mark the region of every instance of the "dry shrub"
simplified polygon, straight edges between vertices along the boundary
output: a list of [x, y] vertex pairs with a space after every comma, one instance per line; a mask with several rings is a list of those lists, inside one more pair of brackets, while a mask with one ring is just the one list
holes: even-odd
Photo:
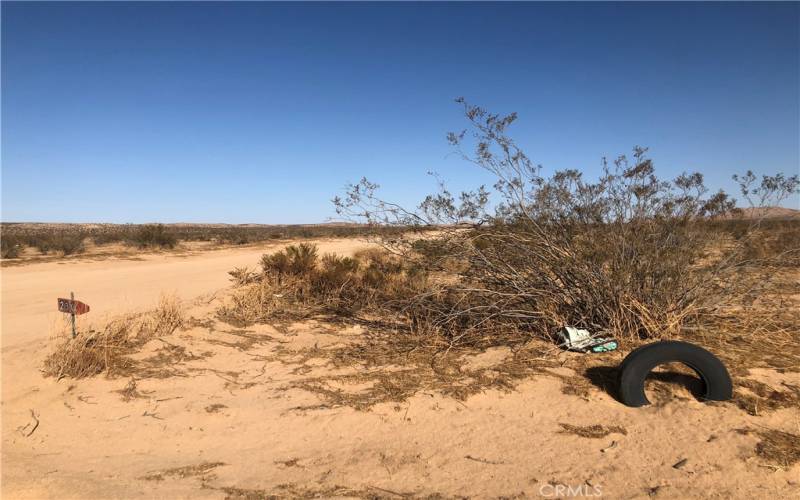
[[426, 276], [415, 268], [407, 266], [397, 257], [382, 251], [362, 252], [353, 257], [345, 257], [329, 254], [318, 257], [316, 245], [303, 243], [299, 245], [292, 245], [281, 251], [262, 256], [262, 272], [259, 280], [239, 287], [218, 311], [220, 318], [232, 324], [246, 324], [281, 317], [304, 316], [322, 313], [350, 316], [362, 311], [388, 311], [405, 303], [405, 297], [417, 295], [427, 288]]
[[76, 338], [65, 337], [58, 342], [52, 352], [46, 357], [44, 365], [44, 376], [82, 378], [105, 372], [111, 373], [115, 370], [122, 370], [131, 364], [126, 357], [152, 338], [169, 335], [184, 322], [183, 312], [177, 299], [170, 296], [162, 296], [157, 307], [148, 312], [122, 315], [112, 319], [102, 329], [79, 332]]
[[155, 309], [144, 315], [146, 323], [145, 330], [150, 332], [152, 337], [168, 335], [183, 325], [185, 320], [184, 311], [180, 301], [175, 295], [162, 294]]
[[[624, 156], [603, 164], [601, 176], [593, 182], [575, 170], [558, 171], [547, 178], [505, 132], [517, 115], [495, 115], [459, 100], [473, 129], [448, 137], [465, 159], [493, 175], [497, 180], [491, 193], [483, 187], [454, 197], [442, 184], [439, 193], [427, 197], [417, 209], [409, 210], [379, 198], [376, 185], [364, 179], [348, 188], [347, 197], [334, 199], [338, 214], [377, 225], [438, 227], [437, 238], [396, 237], [384, 240], [385, 247], [406, 257], [405, 266], [416, 266], [429, 275], [450, 273], [450, 279], [430, 280], [441, 286], [407, 297], [401, 310], [413, 330], [476, 346], [527, 342], [531, 337], [548, 338], [564, 324], [584, 328], [598, 334], [613, 335], [625, 343], [682, 336], [685, 326], [703, 326], [724, 309], [750, 301], [764, 290], [774, 267], [788, 262], [786, 252], [761, 252], [764, 258], [752, 259], [762, 227], [761, 220], [748, 221], [736, 236], [713, 222], [734, 211], [735, 201], [723, 192], [709, 193], [700, 173], [684, 173], [672, 180], [659, 178], [644, 148], [636, 147], [631, 158]], [[760, 181], [751, 172], [736, 178], [746, 200], [761, 204], [777, 204], [797, 191], [799, 176], [764, 176]], [[793, 245], [798, 225], [780, 237], [780, 245]], [[464, 153], [461, 146], [472, 142], [473, 153]]]

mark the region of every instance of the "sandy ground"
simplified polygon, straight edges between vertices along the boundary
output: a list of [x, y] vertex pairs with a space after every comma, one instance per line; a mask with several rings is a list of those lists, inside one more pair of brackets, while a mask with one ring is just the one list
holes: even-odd
[[[64, 315], [56, 311], [56, 298], [69, 296], [71, 290], [77, 298], [90, 305], [92, 314], [78, 319], [97, 322], [99, 318], [154, 305], [160, 293], [175, 294], [182, 299], [191, 299], [200, 295], [214, 293], [227, 285], [230, 276], [226, 273], [236, 267], [257, 267], [261, 255], [283, 245], [266, 243], [262, 245], [181, 254], [171, 253], [144, 253], [134, 258], [95, 260], [88, 258], [76, 258], [45, 263], [3, 268], [0, 272], [2, 283], [2, 349], [44, 338], [61, 323]], [[320, 253], [349, 253], [368, 244], [362, 240], [354, 239], [315, 240]]]
[[[336, 383], [331, 375], [363, 373], [364, 366], [332, 366], [330, 350], [357, 341], [366, 333], [359, 327], [335, 327], [309, 322], [282, 329], [262, 324], [242, 329], [219, 322], [212, 313], [226, 295], [227, 271], [236, 266], [255, 265], [264, 249], [251, 247], [187, 256], [147, 256], [138, 261], [81, 262], [36, 264], [2, 270], [2, 498], [257, 498], [276, 497], [369, 498], [450, 497], [761, 498], [788, 498], [800, 495], [800, 465], [776, 468], [755, 454], [760, 428], [800, 432], [800, 409], [789, 408], [752, 416], [730, 404], [705, 405], [689, 397], [641, 409], [626, 408], [599, 388], [584, 396], [563, 394], [559, 379], [544, 375], [525, 380], [512, 391], [488, 390], [461, 401], [424, 389], [405, 401], [387, 401], [359, 410], [345, 403], [375, 382]], [[136, 381], [136, 394], [127, 400], [121, 392], [131, 379], [99, 377], [81, 380], [43, 378], [39, 370], [51, 336], [60, 325], [54, 298], [71, 291], [91, 305], [94, 318], [154, 304], [161, 292], [176, 292], [184, 301], [191, 325], [167, 337], [149, 342], [137, 360], [170, 360]], [[620, 426], [615, 432], [596, 439], [564, 433], [562, 424]], [[800, 384], [798, 374], [754, 369], [753, 377], [771, 385]], [[348, 254], [363, 244], [354, 240], [328, 240], [320, 243], [321, 250]], [[463, 362], [491, 367], [511, 354], [497, 348]], [[325, 378], [329, 393], [307, 390], [308, 384]], [[606, 354], [610, 367], [619, 363], [623, 353]], [[565, 367], [558, 375], [572, 375]]]

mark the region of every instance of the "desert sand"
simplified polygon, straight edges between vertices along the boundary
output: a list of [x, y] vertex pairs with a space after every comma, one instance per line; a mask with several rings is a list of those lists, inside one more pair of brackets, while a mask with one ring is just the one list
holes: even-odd
[[[764, 461], [756, 452], [761, 428], [800, 432], [800, 408], [786, 408], [751, 416], [731, 403], [703, 404], [689, 395], [640, 409], [627, 408], [596, 386], [584, 393], [564, 394], [561, 379], [584, 376], [564, 367], [527, 378], [512, 389], [490, 388], [461, 400], [424, 387], [406, 399], [366, 404], [360, 395], [376, 383], [392, 384], [392, 373], [404, 373], [403, 356], [386, 368], [331, 363], [334, 350], [359, 341], [367, 332], [363, 326], [337, 326], [307, 321], [283, 327], [260, 325], [238, 328], [219, 321], [213, 313], [228, 292], [228, 271], [237, 266], [255, 266], [261, 254], [276, 246], [212, 251], [189, 256], [146, 255], [137, 260], [51, 262], [2, 269], [2, 498], [211, 498], [318, 497], [359, 498], [450, 497], [788, 498], [800, 495], [800, 465], [781, 467]], [[82, 380], [43, 378], [40, 368], [54, 337], [64, 330], [64, 316], [56, 312], [56, 298], [72, 291], [93, 309], [80, 319], [83, 326], [121, 312], [152, 307], [162, 293], [175, 293], [183, 302], [189, 322], [173, 334], [150, 342], [137, 357], [154, 368], [134, 378], [101, 376]], [[752, 369], [750, 377], [773, 386], [800, 385], [799, 373]], [[497, 348], [461, 358], [463, 364], [490, 369], [513, 354]], [[352, 239], [318, 241], [321, 252], [351, 253], [367, 243]], [[564, 425], [609, 427], [596, 438], [566, 432]], [[619, 364], [625, 352], [602, 355], [609, 366]], [[357, 384], [348, 375], [364, 376]]]

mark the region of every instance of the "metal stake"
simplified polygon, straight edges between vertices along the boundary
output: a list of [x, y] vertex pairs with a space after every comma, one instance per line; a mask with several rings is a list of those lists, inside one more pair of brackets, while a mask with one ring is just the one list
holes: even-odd
[[75, 318], [76, 314], [76, 305], [74, 299], [74, 292], [70, 292], [71, 304], [71, 317], [72, 335], [72, 339], [76, 338], [76, 322]]

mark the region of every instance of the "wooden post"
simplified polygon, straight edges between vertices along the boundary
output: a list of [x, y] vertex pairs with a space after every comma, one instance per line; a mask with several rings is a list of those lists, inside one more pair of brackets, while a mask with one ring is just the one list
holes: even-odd
[[76, 306], [74, 300], [74, 292], [70, 292], [71, 304], [71, 317], [72, 335], [72, 339], [76, 338], [76, 318], [75, 320], [76, 312]]

